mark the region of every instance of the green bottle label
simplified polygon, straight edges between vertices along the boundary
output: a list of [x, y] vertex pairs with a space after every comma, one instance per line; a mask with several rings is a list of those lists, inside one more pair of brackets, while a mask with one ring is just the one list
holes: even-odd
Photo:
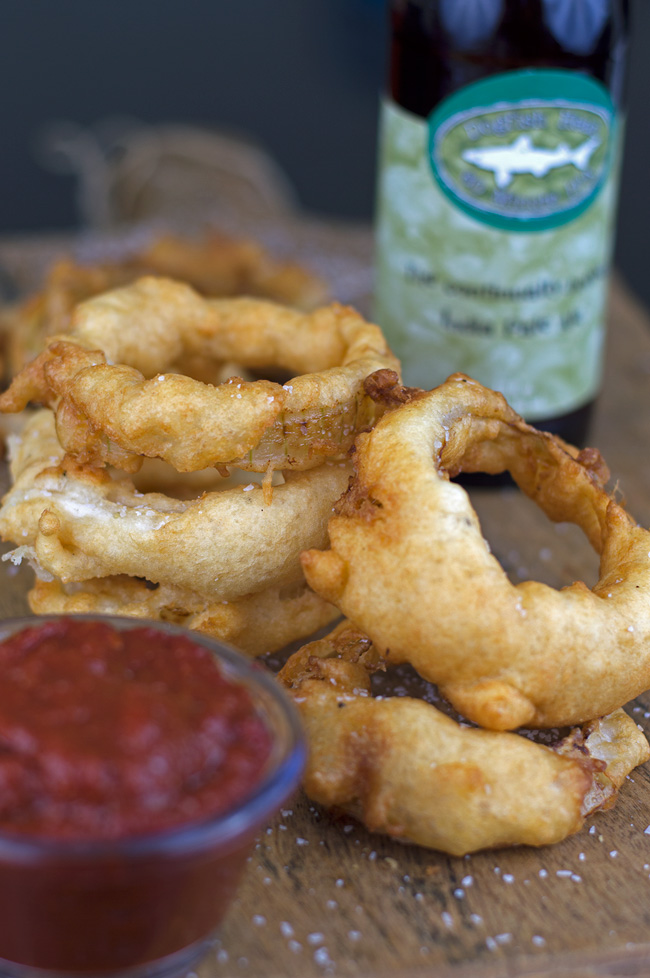
[[383, 105], [378, 194], [375, 316], [403, 365], [405, 383], [430, 389], [458, 369], [503, 392], [513, 406], [530, 419], [561, 415], [591, 400], [600, 385], [607, 278], [611, 252], [620, 129], [608, 91], [598, 81], [570, 72], [542, 70], [509, 73], [485, 79], [451, 95], [425, 121], [388, 101]]

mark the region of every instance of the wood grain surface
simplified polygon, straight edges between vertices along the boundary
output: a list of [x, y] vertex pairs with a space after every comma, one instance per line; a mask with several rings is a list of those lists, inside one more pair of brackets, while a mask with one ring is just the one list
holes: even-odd
[[[299, 796], [261, 833], [237, 898], [219, 935], [195, 969], [200, 978], [309, 978], [326, 975], [384, 978], [417, 978], [432, 975], [453, 978], [636, 976], [650, 974], [650, 776], [644, 768], [627, 780], [615, 809], [590, 818], [583, 831], [555, 847], [538, 850], [524, 848], [490, 852], [459, 859], [371, 835], [350, 819], [336, 819]], [[601, 449], [630, 511], [643, 525], [650, 525], [650, 324], [645, 314], [617, 283], [612, 290], [606, 379], [590, 441]], [[532, 577], [557, 587], [579, 578], [593, 584], [597, 575], [597, 559], [574, 527], [550, 524], [530, 502], [511, 489], [472, 491], [486, 538], [514, 581]], [[0, 569], [0, 616], [27, 613], [25, 594], [32, 573], [4, 563]], [[314, 253], [345, 255], [346, 239], [343, 231], [301, 231]], [[370, 260], [370, 236], [355, 231], [353, 258], [360, 277]], [[646, 696], [627, 707], [639, 724], [650, 727], [650, 697]]]

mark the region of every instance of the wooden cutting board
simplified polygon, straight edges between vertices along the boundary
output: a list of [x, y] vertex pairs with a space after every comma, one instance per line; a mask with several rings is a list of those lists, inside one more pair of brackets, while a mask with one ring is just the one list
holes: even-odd
[[[554, 847], [540, 850], [524, 848], [484, 853], [459, 859], [371, 835], [350, 819], [336, 819], [299, 796], [263, 831], [249, 864], [239, 895], [216, 940], [196, 970], [200, 978], [313, 978], [324, 975], [397, 978], [437, 975], [452, 978], [632, 976], [650, 975], [650, 776], [641, 768], [627, 782], [614, 810], [591, 817], [581, 833]], [[590, 442], [601, 448], [631, 512], [647, 527], [650, 521], [650, 320], [617, 283], [612, 288], [607, 375]], [[577, 579], [595, 582], [598, 562], [576, 529], [565, 524], [554, 526], [513, 489], [472, 492], [487, 540], [514, 580], [532, 577], [557, 587]], [[370, 234], [304, 226], [300, 233], [314, 253], [334, 262], [347, 254], [360, 282], [370, 263]], [[0, 616], [23, 614], [31, 573], [3, 564], [0, 570]], [[650, 695], [629, 705], [635, 720], [650, 731]]]

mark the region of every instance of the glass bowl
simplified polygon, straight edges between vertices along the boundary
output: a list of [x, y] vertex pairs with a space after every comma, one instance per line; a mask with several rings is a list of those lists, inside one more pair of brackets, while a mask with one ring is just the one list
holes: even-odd
[[[33, 978], [38, 975], [119, 975], [123, 978], [158, 978], [183, 972], [202, 954], [232, 900], [257, 832], [297, 789], [307, 753], [297, 712], [271, 674], [229, 647], [197, 633], [164, 623], [85, 614], [74, 619], [105, 622], [118, 629], [151, 628], [161, 633], [182, 635], [212, 652], [226, 677], [245, 684], [272, 734], [271, 755], [258, 785], [232, 809], [200, 821], [153, 833], [108, 840], [83, 840], [33, 837], [21, 832], [0, 831], [0, 973], [14, 978]], [[37, 627], [56, 616], [0, 620], [0, 641], [27, 627]]]

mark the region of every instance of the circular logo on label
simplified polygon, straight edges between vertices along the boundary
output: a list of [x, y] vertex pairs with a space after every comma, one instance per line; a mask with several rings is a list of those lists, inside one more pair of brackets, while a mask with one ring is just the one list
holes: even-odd
[[602, 84], [585, 76], [563, 71], [529, 70], [493, 76], [465, 88], [444, 100], [429, 117], [429, 157], [434, 177], [447, 197], [470, 216], [493, 227], [528, 232], [554, 228], [573, 220], [588, 208], [604, 185], [611, 166], [612, 132], [616, 114], [609, 94]]

